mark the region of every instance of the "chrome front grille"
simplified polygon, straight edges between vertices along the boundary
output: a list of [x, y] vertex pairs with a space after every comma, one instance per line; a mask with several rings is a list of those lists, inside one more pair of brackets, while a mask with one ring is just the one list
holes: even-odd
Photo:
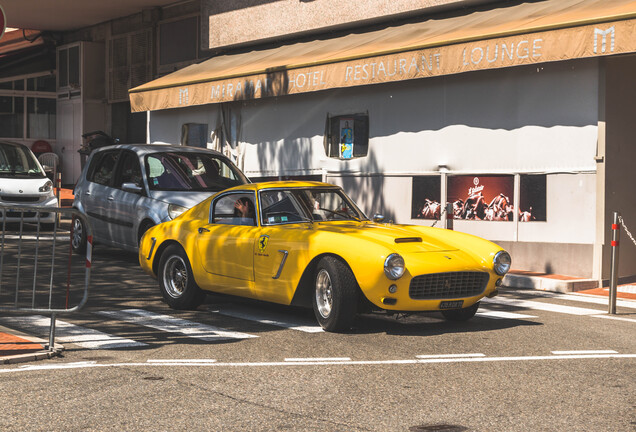
[[470, 297], [481, 294], [486, 288], [489, 278], [489, 274], [485, 272], [448, 272], [423, 275], [414, 277], [411, 281], [409, 289], [409, 294], [412, 299], [419, 300], [444, 299]]

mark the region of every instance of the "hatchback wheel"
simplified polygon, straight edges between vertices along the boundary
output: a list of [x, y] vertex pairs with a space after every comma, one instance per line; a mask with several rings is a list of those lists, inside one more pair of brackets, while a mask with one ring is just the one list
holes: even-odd
[[73, 251], [78, 254], [83, 254], [86, 250], [86, 244], [87, 240], [86, 233], [86, 229], [80, 218], [76, 217], [72, 217], [72, 229], [71, 246]]

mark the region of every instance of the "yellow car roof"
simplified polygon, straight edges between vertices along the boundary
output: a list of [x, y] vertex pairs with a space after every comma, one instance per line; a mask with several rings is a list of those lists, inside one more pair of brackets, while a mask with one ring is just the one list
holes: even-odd
[[286, 180], [284, 181], [273, 181], [258, 183], [254, 183], [237, 186], [230, 189], [231, 190], [259, 190], [271, 188], [296, 188], [319, 187], [324, 187], [339, 188], [339, 186], [327, 183], [312, 181], [304, 181]]

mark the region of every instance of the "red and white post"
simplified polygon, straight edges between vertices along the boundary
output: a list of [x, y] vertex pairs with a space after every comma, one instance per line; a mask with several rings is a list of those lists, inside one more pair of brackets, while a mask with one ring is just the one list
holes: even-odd
[[620, 228], [620, 214], [614, 211], [612, 229], [611, 254], [611, 261], [610, 263], [611, 267], [610, 282], [609, 305], [608, 314], [616, 314], [617, 289], [618, 277], [619, 248]]

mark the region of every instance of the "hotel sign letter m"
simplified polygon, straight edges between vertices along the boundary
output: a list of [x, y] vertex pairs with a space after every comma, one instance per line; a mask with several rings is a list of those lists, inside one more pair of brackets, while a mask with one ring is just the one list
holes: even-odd
[[184, 89], [179, 89], [179, 105], [184, 105], [182, 104], [188, 105], [189, 101], [188, 87]]
[[599, 37], [601, 40], [601, 53], [605, 53], [607, 49], [607, 42], [608, 34], [610, 37], [610, 52], [613, 52], [615, 47], [615, 27], [613, 26], [606, 30], [602, 30], [597, 28], [594, 29], [594, 54], [599, 54], [598, 47]]

